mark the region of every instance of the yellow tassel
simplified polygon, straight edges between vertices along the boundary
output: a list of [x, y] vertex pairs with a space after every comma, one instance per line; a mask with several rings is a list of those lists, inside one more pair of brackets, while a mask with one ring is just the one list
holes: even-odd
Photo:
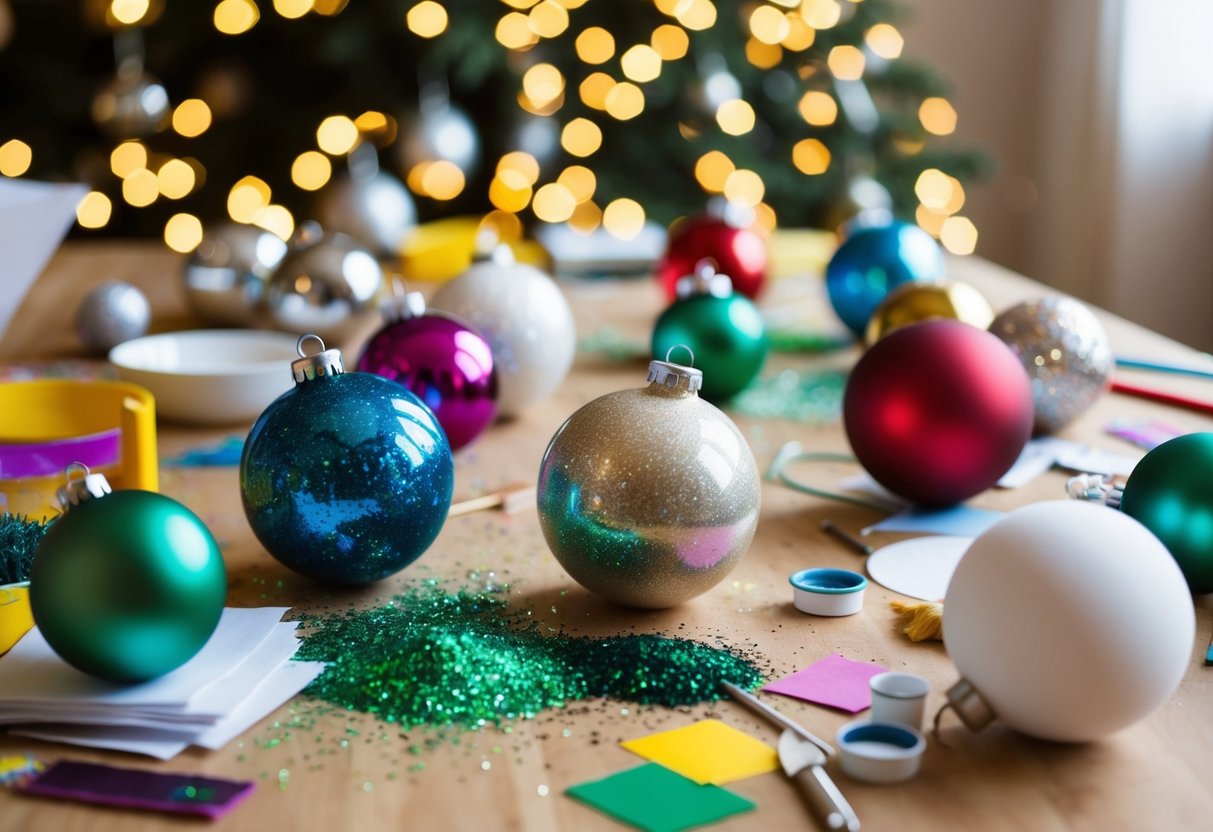
[[898, 624], [902, 633], [916, 643], [927, 639], [942, 640], [942, 624], [943, 604], [939, 602], [908, 604], [895, 600], [890, 602], [890, 606], [898, 615]]

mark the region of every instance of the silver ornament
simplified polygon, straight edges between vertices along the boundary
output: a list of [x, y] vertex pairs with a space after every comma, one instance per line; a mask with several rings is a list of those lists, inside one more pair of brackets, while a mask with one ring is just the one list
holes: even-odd
[[269, 276], [288, 250], [286, 243], [274, 234], [253, 226], [227, 223], [210, 230], [186, 261], [183, 275], [187, 299], [194, 312], [207, 321], [222, 324], [248, 326], [255, 322], [264, 299], [265, 289]]
[[1106, 332], [1095, 316], [1085, 305], [1071, 298], [1052, 297], [1021, 303], [999, 314], [990, 325], [989, 331], [1002, 340], [1016, 353], [1031, 378], [1035, 407], [1035, 429], [1037, 433], [1054, 433], [1071, 422], [1091, 406], [1107, 386], [1115, 361]]
[[266, 304], [275, 327], [297, 333], [314, 333], [329, 341], [339, 341], [354, 329], [365, 314], [373, 314], [377, 296], [384, 279], [382, 268], [371, 252], [348, 235], [323, 231], [314, 223], [303, 223], [293, 238], [287, 252], [270, 278], [266, 292]]
[[515, 416], [528, 406], [549, 396], [566, 376], [573, 362], [576, 346], [575, 324], [571, 309], [560, 288], [546, 273], [535, 267], [514, 262], [512, 253], [507, 246], [498, 246], [490, 259], [478, 260], [462, 274], [443, 285], [432, 297], [430, 307], [447, 312], [469, 323], [489, 341], [498, 374], [499, 390], [498, 405], [501, 416]]
[[541, 464], [538, 486], [538, 514], [547, 543], [568, 574], [589, 590], [616, 603], [645, 608], [666, 608], [700, 595], [721, 581], [737, 564], [747, 550], [757, 527], [761, 491], [757, 464], [741, 432], [725, 414], [696, 395], [702, 379], [701, 371], [663, 361], [650, 363], [649, 387], [606, 394], [576, 411], [554, 435]]
[[396, 177], [376, 169], [369, 173], [355, 172], [352, 162], [350, 173], [337, 175], [319, 195], [317, 205], [317, 215], [323, 227], [331, 231], [347, 234], [380, 254], [398, 256], [407, 233], [416, 225], [417, 216], [414, 201], [403, 183]]
[[104, 352], [121, 343], [143, 335], [147, 332], [151, 317], [150, 305], [145, 295], [136, 286], [120, 281], [108, 281], [96, 287], [85, 296], [77, 308], [74, 323], [77, 334], [86, 347], [93, 351]]
[[167, 90], [157, 78], [143, 69], [141, 62], [131, 61], [121, 66], [114, 78], [97, 92], [92, 101], [92, 117], [97, 126], [114, 138], [123, 139], [145, 138], [163, 129], [168, 122], [171, 107]]
[[431, 83], [423, 88], [416, 114], [401, 119], [400, 162], [406, 170], [422, 163], [440, 160], [449, 161], [467, 176], [474, 171], [479, 159], [479, 138], [474, 124], [463, 110], [451, 103], [446, 85]]

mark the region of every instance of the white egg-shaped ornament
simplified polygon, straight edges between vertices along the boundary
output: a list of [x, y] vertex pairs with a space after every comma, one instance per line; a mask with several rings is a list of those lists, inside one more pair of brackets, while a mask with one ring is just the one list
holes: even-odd
[[1077, 501], [1047, 501], [1026, 506], [1009, 514], [976, 539], [963, 556], [949, 584], [944, 604], [943, 629], [945, 647], [963, 678], [947, 692], [948, 703], [971, 730], [978, 730], [995, 719], [1024, 734], [1052, 741], [1081, 742], [1102, 739], [1142, 719], [1164, 704], [1181, 682], [1190, 659], [1195, 633], [1195, 614], [1188, 588], [1180, 569], [1161, 542], [1139, 522], [1113, 508]]
[[489, 257], [480, 257], [463, 273], [442, 286], [431, 298], [430, 307], [453, 315], [467, 322], [489, 341], [498, 375], [498, 411], [501, 416], [516, 416], [528, 407], [553, 393], [569, 372], [575, 356], [576, 334], [573, 314], [561, 290], [554, 280], [537, 267], [516, 263], [509, 246], [496, 246]]

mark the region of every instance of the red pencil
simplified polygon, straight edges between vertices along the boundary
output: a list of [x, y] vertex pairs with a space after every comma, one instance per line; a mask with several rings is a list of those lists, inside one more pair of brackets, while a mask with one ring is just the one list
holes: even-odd
[[1113, 380], [1111, 384], [1112, 391], [1189, 409], [1213, 415], [1213, 402], [1194, 399], [1149, 387], [1144, 387], [1119, 381]]

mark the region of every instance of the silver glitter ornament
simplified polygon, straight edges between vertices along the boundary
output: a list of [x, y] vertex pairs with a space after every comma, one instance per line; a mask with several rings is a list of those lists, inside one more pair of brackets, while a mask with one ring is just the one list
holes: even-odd
[[117, 139], [147, 138], [167, 126], [171, 108], [169, 96], [164, 86], [156, 77], [144, 70], [141, 61], [132, 60], [121, 65], [115, 77], [98, 91], [93, 99], [91, 108], [93, 120], [104, 132]]
[[407, 170], [424, 163], [440, 160], [452, 163], [466, 176], [474, 172], [480, 157], [480, 145], [478, 133], [472, 121], [464, 111], [450, 102], [449, 91], [445, 82], [426, 83], [421, 92], [417, 111], [401, 119], [401, 139], [398, 145], [401, 165]]
[[121, 343], [143, 335], [147, 332], [151, 317], [150, 305], [146, 297], [136, 286], [120, 281], [106, 281], [88, 293], [77, 308], [74, 323], [77, 334], [86, 347], [93, 351], [104, 352]]
[[271, 276], [266, 293], [266, 304], [275, 326], [286, 331], [314, 333], [329, 341], [339, 341], [356, 327], [364, 314], [374, 314], [376, 298], [384, 279], [382, 268], [371, 252], [348, 235], [323, 231], [316, 223], [304, 223], [298, 229], [286, 254]]
[[737, 426], [722, 412], [696, 395], [703, 375], [693, 368], [658, 360], [650, 362], [649, 387], [609, 393], [578, 409], [557, 431], [545, 453], [538, 479], [538, 512], [543, 533], [556, 559], [579, 584], [610, 601], [635, 607], [664, 608], [679, 604], [712, 588], [734, 568], [748, 548], [758, 524], [760, 484], [756, 460]]
[[379, 169], [377, 152], [373, 145], [364, 143], [355, 148], [349, 157], [349, 172], [336, 176], [319, 194], [316, 206], [320, 224], [327, 230], [347, 234], [378, 253], [389, 256], [399, 256], [402, 244], [409, 231], [416, 225], [417, 216], [415, 204], [405, 185], [396, 177]]
[[1106, 332], [1093, 313], [1082, 303], [1067, 297], [1051, 297], [1021, 303], [1000, 313], [989, 326], [989, 331], [1006, 343], [1019, 358], [1030, 376], [1034, 398], [1036, 434], [1054, 433], [1075, 419], [1091, 406], [1106, 388], [1114, 365], [1114, 358]]
[[247, 326], [255, 322], [263, 301], [268, 278], [287, 251], [287, 244], [274, 234], [256, 227], [227, 222], [208, 232], [186, 262], [183, 275], [187, 299], [194, 312], [206, 321], [221, 324]]
[[575, 324], [571, 310], [559, 286], [543, 271], [533, 266], [515, 263], [509, 246], [497, 246], [490, 259], [479, 258], [462, 274], [443, 285], [432, 297], [430, 307], [447, 312], [469, 323], [488, 340], [498, 372], [499, 394], [499, 413], [504, 416], [516, 415], [529, 405], [549, 396], [566, 376], [573, 362], [576, 346]]

